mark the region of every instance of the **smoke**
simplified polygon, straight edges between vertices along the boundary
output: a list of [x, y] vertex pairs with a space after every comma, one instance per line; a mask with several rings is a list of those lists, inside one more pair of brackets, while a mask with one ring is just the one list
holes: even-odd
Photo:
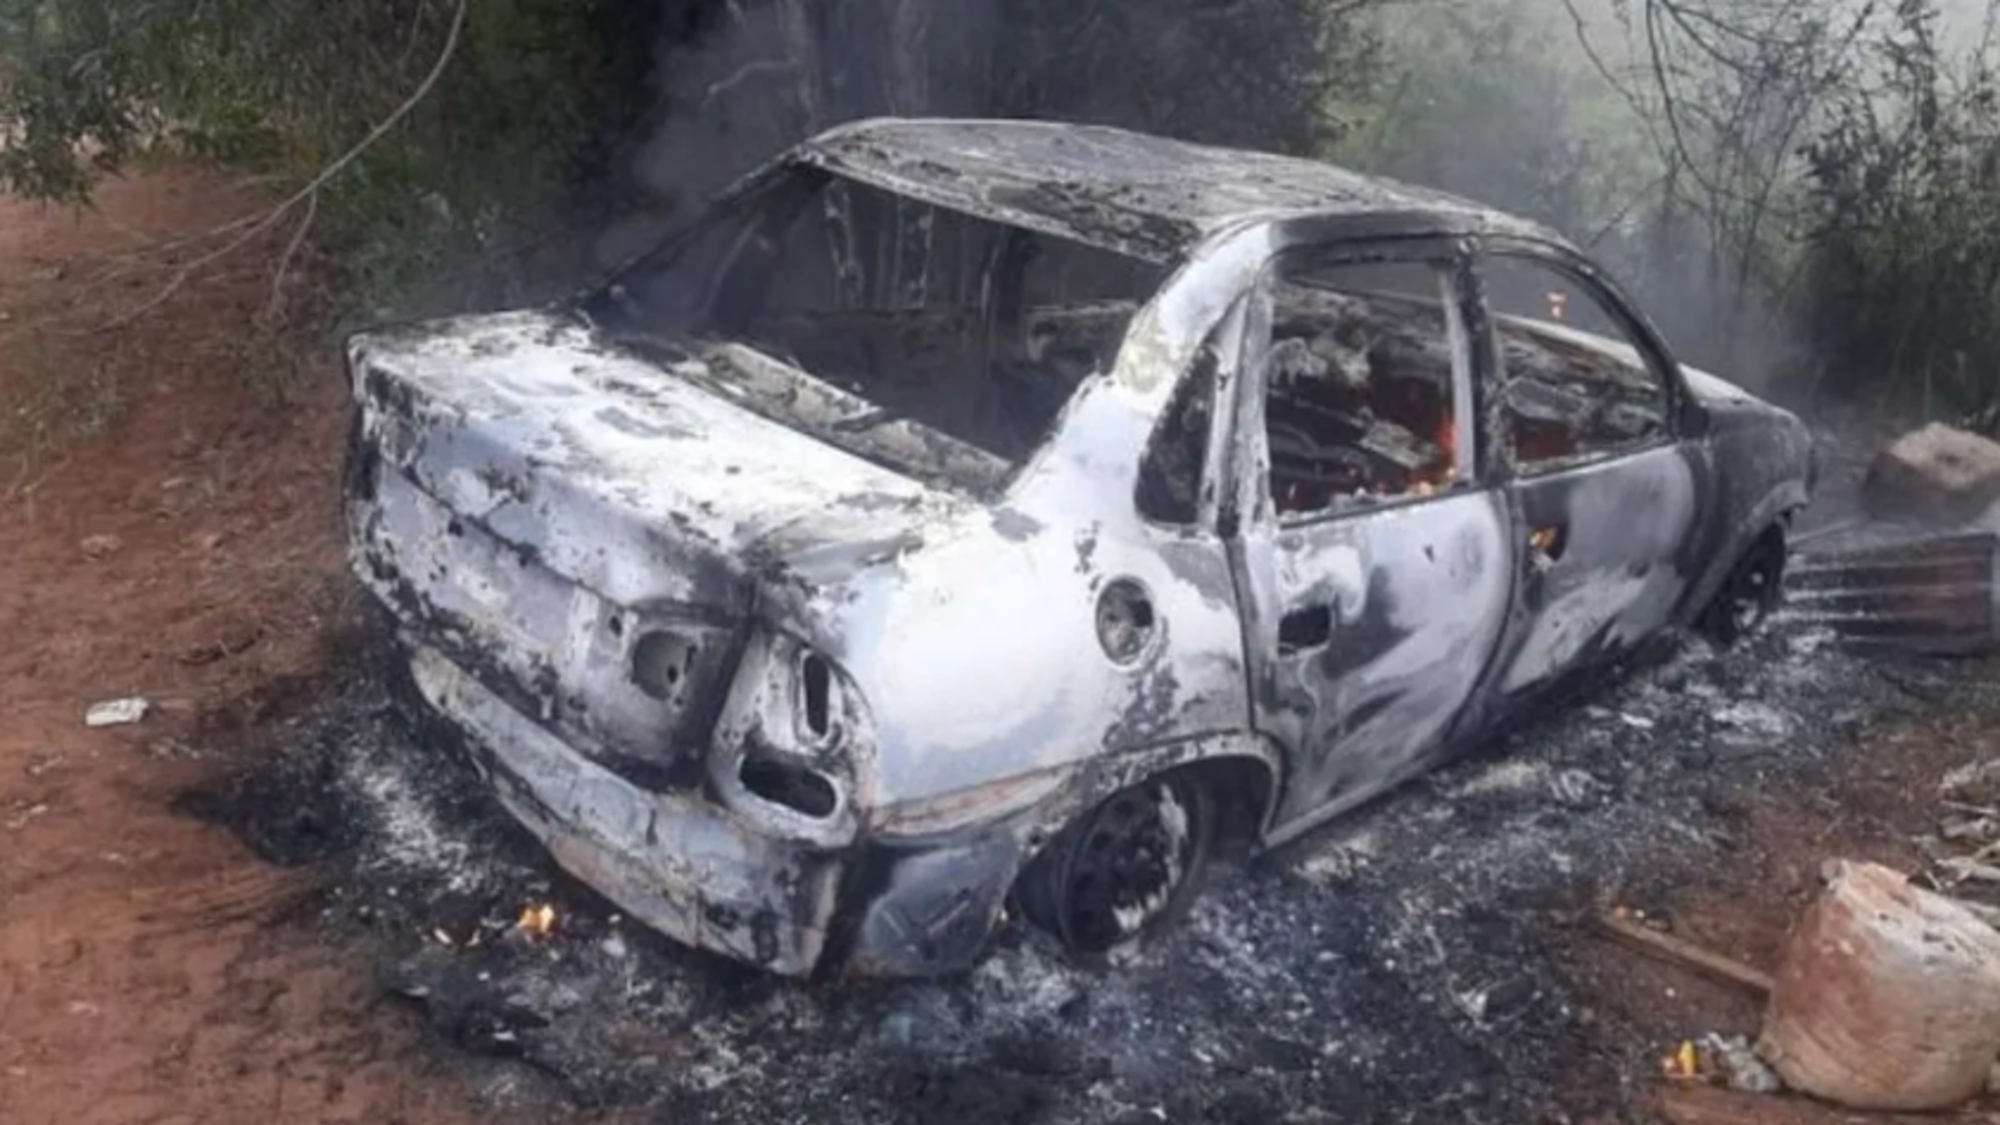
[[1374, 24], [1382, 37], [1383, 70], [1356, 99], [1367, 108], [1335, 151], [1339, 160], [1463, 195], [1546, 223], [1580, 245], [1630, 291], [1683, 359], [1763, 390], [1800, 361], [1803, 351], [1786, 316], [1768, 298], [1763, 276], [1742, 274], [1735, 252], [1696, 202], [1701, 186], [1662, 151], [1671, 142], [1650, 112], [1654, 90], [1645, 71], [1644, 44], [1624, 17], [1639, 8], [1605, 0], [1441, 0], [1383, 9]]
[[839, 4], [769, 0], [731, 5], [723, 18], [694, 38], [671, 35], [657, 47], [656, 105], [631, 161], [640, 202], [639, 211], [600, 242], [600, 259], [626, 258], [704, 198], [789, 146], [838, 123], [873, 116], [971, 116], [994, 112], [981, 96], [993, 81], [991, 52], [1000, 0], [973, 0], [944, 9], [914, 0], [852, 0]]
[[[1038, 117], [1107, 123], [1192, 139], [1319, 156], [1460, 194], [1545, 222], [1578, 242], [1633, 292], [1684, 360], [1766, 391], [1809, 357], [1785, 302], [1791, 289], [1779, 270], [1800, 219], [1780, 213], [1800, 183], [1795, 148], [1811, 135], [1784, 122], [1781, 101], [1749, 119], [1739, 181], [1770, 195], [1769, 222], [1720, 213], [1733, 203], [1678, 158], [1659, 118], [1639, 4], [1618, 0], [1435, 0], [1344, 5], [1336, 17], [1318, 0], [1159, 0], [1145, 5], [1039, 0], [965, 0], [947, 7], [921, 0], [704, 0], [701, 18], [673, 23], [657, 46], [653, 104], [629, 150], [630, 212], [604, 231], [595, 252], [605, 266], [643, 250], [714, 191], [805, 136], [843, 121], [873, 115]], [[1945, 0], [1943, 29], [1975, 30], [1984, 23], [1988, 0]], [[1720, 141], [1691, 137], [1700, 160], [1720, 159]], [[1723, 12], [1738, 0], [1685, 0]], [[1740, 0], [1745, 11], [1795, 9]]]
[[924, 0], [736, 0], [692, 32], [676, 26], [658, 47], [655, 106], [634, 146], [630, 170], [639, 205], [599, 241], [598, 256], [607, 263], [629, 256], [717, 188], [798, 140], [838, 123], [872, 115], [1046, 118], [1112, 124], [1184, 138], [1293, 152], [1313, 151], [1324, 140], [1323, 104], [1331, 78], [1359, 40], [1317, 0], [1156, 0], [1147, 4], [1076, 4], [1068, 0], [965, 0], [945, 6]]

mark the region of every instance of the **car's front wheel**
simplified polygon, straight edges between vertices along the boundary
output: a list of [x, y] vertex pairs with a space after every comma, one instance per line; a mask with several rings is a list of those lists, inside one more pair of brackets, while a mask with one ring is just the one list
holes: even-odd
[[1734, 568], [1697, 624], [1699, 631], [1716, 644], [1727, 648], [1763, 626], [1780, 605], [1787, 551], [1782, 531], [1774, 526], [1760, 536]]
[[1071, 953], [1098, 958], [1125, 950], [1185, 915], [1199, 891], [1218, 838], [1215, 800], [1196, 774], [1183, 771], [1163, 774], [1114, 793], [1063, 830], [1030, 863], [1017, 886], [1018, 901], [1028, 920], [1058, 938]]

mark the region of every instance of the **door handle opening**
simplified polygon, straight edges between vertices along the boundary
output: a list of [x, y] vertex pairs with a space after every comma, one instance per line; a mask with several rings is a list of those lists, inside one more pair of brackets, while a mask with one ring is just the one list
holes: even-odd
[[1333, 616], [1331, 606], [1317, 605], [1294, 610], [1283, 615], [1280, 619], [1278, 645], [1280, 655], [1292, 655], [1327, 645], [1331, 638]]

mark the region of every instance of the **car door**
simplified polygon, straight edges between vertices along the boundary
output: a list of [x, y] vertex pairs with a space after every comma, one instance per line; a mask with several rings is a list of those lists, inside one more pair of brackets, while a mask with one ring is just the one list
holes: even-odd
[[1245, 376], [1238, 384], [1232, 556], [1243, 613], [1255, 722], [1286, 754], [1288, 774], [1278, 813], [1278, 835], [1290, 835], [1411, 775], [1440, 753], [1456, 719], [1477, 690], [1504, 631], [1515, 558], [1505, 496], [1480, 476], [1466, 299], [1469, 264], [1454, 243], [1402, 242], [1378, 246], [1308, 247], [1280, 255], [1265, 272], [1245, 320]]
[[1620, 294], [1600, 281], [1581, 260], [1545, 248], [1505, 244], [1489, 247], [1477, 264], [1491, 338], [1492, 370], [1487, 374], [1497, 458], [1508, 478], [1507, 495], [1516, 527], [1516, 610], [1493, 686], [1499, 711], [1516, 715], [1589, 683], [1668, 625], [1694, 568], [1688, 557], [1707, 476], [1676, 439], [1676, 419], [1683, 388], [1663, 344]]

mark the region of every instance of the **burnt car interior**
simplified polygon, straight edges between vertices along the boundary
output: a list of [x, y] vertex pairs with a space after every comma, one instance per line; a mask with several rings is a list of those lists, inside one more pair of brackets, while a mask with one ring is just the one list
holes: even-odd
[[1527, 470], [1558, 467], [1639, 448], [1668, 435], [1666, 390], [1657, 374], [1644, 363], [1576, 337], [1579, 332], [1631, 348], [1632, 336], [1587, 287], [1553, 269], [1531, 260], [1500, 257], [1490, 260], [1484, 269], [1503, 378], [1502, 413], [1516, 464]]
[[[1378, 263], [1284, 270], [1276, 287], [1267, 368], [1266, 430], [1270, 457], [1270, 490], [1279, 517], [1302, 518], [1434, 495], [1459, 485], [1452, 352], [1443, 275], [1430, 265]], [[1503, 374], [1502, 413], [1517, 463], [1525, 469], [1553, 468], [1642, 446], [1666, 433], [1664, 389], [1648, 367], [1575, 337], [1575, 326], [1559, 323], [1580, 308], [1596, 317], [1584, 329], [1616, 344], [1625, 336], [1616, 322], [1587, 304], [1558, 296], [1538, 319], [1502, 315], [1495, 318]], [[1138, 496], [1141, 512], [1160, 523], [1190, 523], [1195, 517], [1216, 369], [1215, 342], [1209, 341], [1179, 389], [1150, 447]], [[1537, 294], [1556, 293], [1550, 277], [1535, 279]]]
[[799, 167], [652, 267], [614, 283], [624, 315], [638, 318], [652, 331], [744, 344], [862, 399], [874, 409], [837, 423], [854, 431], [897, 421], [915, 422], [1015, 465], [1042, 443], [1082, 379], [1113, 364], [1130, 319], [1165, 278], [1163, 266], [942, 208]]
[[[715, 342], [743, 377], [745, 364], [803, 372], [853, 398], [857, 405], [831, 425], [845, 435], [908, 422], [955, 440], [1005, 466], [1018, 465], [1047, 437], [1081, 380], [1113, 364], [1131, 318], [1164, 280], [1165, 266], [904, 198], [814, 169], [795, 168], [619, 278], [589, 312], [599, 317], [607, 306], [652, 332]], [[1426, 496], [1459, 486], [1447, 287], [1436, 266], [1416, 263], [1331, 264], [1302, 258], [1283, 269], [1275, 292], [1266, 411], [1272, 495], [1280, 516], [1300, 517]], [[1536, 262], [1494, 260], [1485, 269], [1500, 363], [1503, 443], [1523, 470], [1552, 469], [1642, 446], [1667, 434], [1665, 388], [1649, 368], [1576, 334], [1578, 328], [1623, 344], [1630, 338], [1584, 287]], [[1209, 404], [1192, 392], [1175, 402], [1138, 498], [1153, 519], [1191, 521]], [[766, 372], [747, 381], [806, 424], [823, 397], [781, 393], [785, 381]]]
[[1445, 312], [1443, 275], [1429, 265], [1288, 268], [1282, 272], [1275, 293], [1271, 343], [1266, 358], [1266, 427], [1270, 456], [1270, 491], [1280, 517], [1319, 513], [1393, 499], [1430, 495], [1458, 484], [1452, 345]]
[[[1295, 518], [1438, 494], [1465, 482], [1458, 478], [1452, 350], [1444, 275], [1431, 266], [1403, 263], [1286, 269], [1278, 281], [1267, 367], [1266, 421], [1271, 492], [1278, 514]], [[1621, 325], [1567, 278], [1532, 265], [1523, 274], [1544, 303], [1540, 318], [1501, 314], [1494, 317], [1502, 381], [1501, 417], [1516, 464], [1525, 471], [1557, 468], [1642, 447], [1667, 435], [1665, 388], [1651, 368], [1614, 348], [1630, 339]], [[1520, 294], [1516, 284], [1497, 291], [1503, 298]]]

